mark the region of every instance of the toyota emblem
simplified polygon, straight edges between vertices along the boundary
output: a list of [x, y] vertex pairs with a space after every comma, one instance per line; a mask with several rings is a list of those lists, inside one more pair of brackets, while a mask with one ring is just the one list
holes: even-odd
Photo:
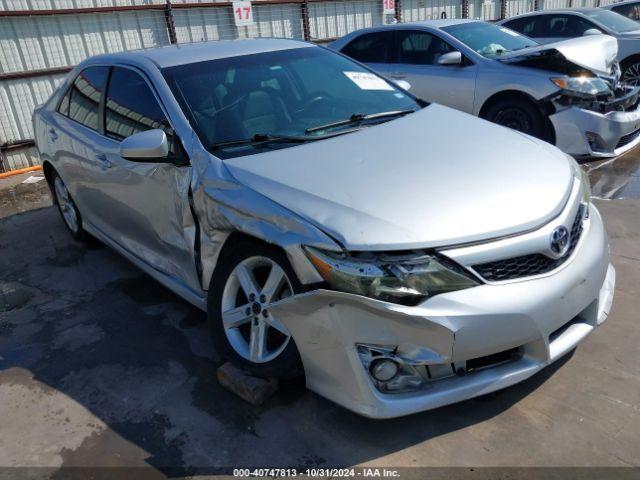
[[559, 226], [552, 232], [550, 240], [550, 248], [552, 252], [556, 258], [560, 258], [566, 254], [569, 248], [570, 244], [570, 234], [568, 230], [565, 226]]

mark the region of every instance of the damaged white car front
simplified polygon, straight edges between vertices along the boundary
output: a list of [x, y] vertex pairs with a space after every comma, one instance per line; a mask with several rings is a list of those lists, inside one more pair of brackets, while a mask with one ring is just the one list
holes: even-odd
[[557, 146], [575, 157], [607, 157], [622, 154], [640, 142], [640, 108], [639, 103], [640, 87], [620, 83], [620, 67], [616, 61], [617, 43], [615, 38], [604, 35], [594, 35], [537, 47], [526, 52], [515, 52], [502, 58], [503, 62], [519, 66], [555, 70], [560, 74], [549, 75], [549, 81], [558, 89], [539, 102], [550, 105], [549, 119], [555, 131]]

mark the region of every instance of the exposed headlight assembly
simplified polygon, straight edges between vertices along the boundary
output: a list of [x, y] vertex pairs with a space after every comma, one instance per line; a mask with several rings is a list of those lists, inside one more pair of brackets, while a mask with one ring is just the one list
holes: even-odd
[[444, 258], [420, 252], [414, 252], [407, 254], [378, 254], [367, 252], [351, 255], [337, 252], [325, 251], [310, 247], [305, 247], [307, 255], [323, 279], [335, 290], [361, 295], [381, 300], [408, 305], [414, 305], [431, 296], [447, 292], [469, 288], [478, 285], [478, 281], [460, 267]]
[[568, 92], [584, 96], [590, 96], [609, 95], [613, 93], [609, 86], [605, 81], [598, 77], [552, 77], [551, 80], [556, 86]]

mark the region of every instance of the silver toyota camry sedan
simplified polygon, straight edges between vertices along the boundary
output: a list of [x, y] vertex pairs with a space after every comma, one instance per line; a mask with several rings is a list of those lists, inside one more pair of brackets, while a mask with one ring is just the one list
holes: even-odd
[[623, 154], [640, 142], [640, 121], [639, 88], [619, 83], [620, 72], [615, 59], [617, 50], [616, 39], [605, 35], [597, 35], [544, 45], [507, 28], [481, 21], [452, 19], [390, 25], [356, 31], [334, 42], [330, 47], [368, 65], [392, 81], [407, 81], [411, 92], [424, 99], [452, 107], [546, 140], [575, 157], [606, 157]]
[[303, 374], [310, 389], [362, 415], [378, 418], [401, 416], [484, 394], [524, 380], [570, 351], [608, 317], [616, 281], [601, 216], [590, 200], [588, 182], [574, 160], [547, 143], [440, 105], [428, 105], [359, 64], [327, 49], [298, 41], [261, 39], [179, 46], [95, 57], [80, 64], [33, 118], [46, 177], [67, 228], [77, 240], [90, 234], [105, 242], [164, 285], [207, 313], [216, 347], [227, 359], [257, 375], [282, 378]]

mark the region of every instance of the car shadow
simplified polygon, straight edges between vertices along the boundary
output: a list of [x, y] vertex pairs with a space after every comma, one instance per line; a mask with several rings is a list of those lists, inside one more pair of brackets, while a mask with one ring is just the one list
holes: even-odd
[[[0, 258], [0, 284], [11, 284], [30, 293], [24, 302], [0, 310], [0, 385], [8, 383], [9, 372], [30, 372], [20, 383], [40, 382], [71, 403], [83, 406], [95, 417], [96, 428], [74, 447], [60, 447], [62, 466], [114, 465], [124, 467], [146, 465], [166, 477], [216, 473], [235, 466], [276, 467], [348, 466], [370, 461], [487, 420], [502, 413], [533, 392], [569, 360], [570, 355], [521, 384], [498, 392], [428, 412], [379, 422], [356, 415], [306, 390], [300, 381], [283, 383], [278, 393], [260, 408], [248, 405], [219, 385], [214, 374], [221, 362], [209, 341], [205, 315], [142, 273], [109, 248], [94, 245], [88, 248], [70, 239], [53, 207], [0, 220], [0, 242], [4, 253]], [[48, 431], [41, 432], [48, 444], [57, 444]], [[49, 415], [70, 415], [53, 411]]]

